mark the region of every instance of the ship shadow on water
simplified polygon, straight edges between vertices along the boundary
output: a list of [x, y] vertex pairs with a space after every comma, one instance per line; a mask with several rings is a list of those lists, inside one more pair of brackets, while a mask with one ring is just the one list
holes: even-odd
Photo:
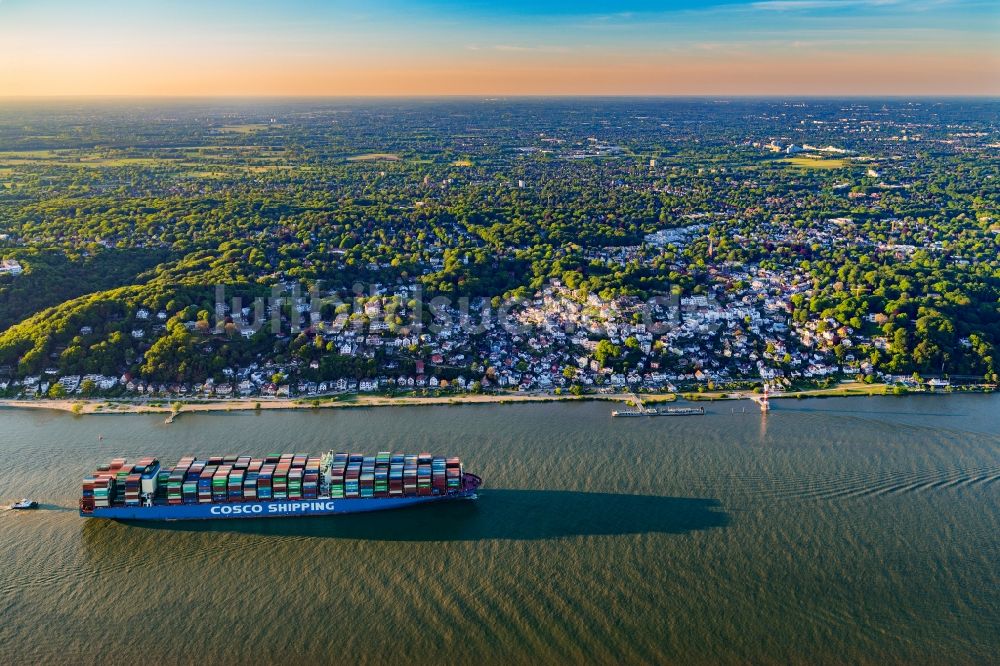
[[129, 522], [135, 528], [176, 532], [246, 534], [250, 535], [393, 541], [469, 541], [499, 539], [522, 540], [540, 540], [564, 537], [639, 534], [649, 533], [678, 534], [728, 526], [730, 519], [716, 499], [707, 499], [564, 491], [496, 489], [482, 491], [479, 500], [442, 503], [388, 511], [313, 518], [259, 519], [177, 522]]

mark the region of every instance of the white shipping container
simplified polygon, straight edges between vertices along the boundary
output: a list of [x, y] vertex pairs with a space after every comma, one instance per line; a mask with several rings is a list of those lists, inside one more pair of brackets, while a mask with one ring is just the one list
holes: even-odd
[[158, 485], [158, 478], [155, 474], [150, 478], [142, 478], [141, 485], [142, 494], [152, 494], [156, 492]]

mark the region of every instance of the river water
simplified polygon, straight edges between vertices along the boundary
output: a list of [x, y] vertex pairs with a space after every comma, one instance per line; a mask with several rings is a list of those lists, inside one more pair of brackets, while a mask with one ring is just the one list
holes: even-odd
[[[40, 512], [0, 512], [0, 663], [205, 664], [286, 662], [421, 663], [986, 663], [1000, 655], [1000, 395], [778, 401], [765, 419], [751, 403], [712, 403], [703, 416], [611, 420], [608, 405], [592, 402], [183, 415], [169, 427], [157, 416], [98, 415], [81, 417], [45, 411], [0, 410], [0, 500], [30, 496], [44, 503]], [[153, 454], [170, 463], [185, 453], [319, 452], [333, 448], [369, 452], [386, 449], [459, 455], [486, 483], [478, 501], [358, 516], [135, 526], [80, 518], [75, 509], [81, 477], [111, 457]]]

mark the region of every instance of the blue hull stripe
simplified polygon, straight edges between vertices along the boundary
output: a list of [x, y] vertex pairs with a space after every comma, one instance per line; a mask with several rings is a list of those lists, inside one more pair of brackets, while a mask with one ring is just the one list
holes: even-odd
[[92, 513], [81, 512], [80, 516], [118, 520], [155, 521], [205, 520], [251, 518], [272, 518], [334, 515], [395, 509], [427, 503], [463, 499], [476, 499], [476, 491], [468, 490], [445, 495], [367, 498], [298, 500], [280, 500], [232, 503], [212, 503], [144, 506], [120, 506], [95, 508]]

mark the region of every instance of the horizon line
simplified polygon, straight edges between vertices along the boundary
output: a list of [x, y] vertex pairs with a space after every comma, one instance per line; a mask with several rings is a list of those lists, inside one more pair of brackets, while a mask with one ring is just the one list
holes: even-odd
[[202, 100], [226, 99], [267, 100], [288, 99], [307, 100], [386, 99], [473, 99], [482, 100], [505, 99], [746, 99], [940, 99], [944, 98], [963, 99], [1000, 99], [1000, 91], [993, 93], [890, 93], [884, 94], [862, 93], [797, 94], [789, 93], [575, 93], [467, 93], [374, 94], [370, 93], [346, 94], [283, 94], [261, 93], [235, 94], [199, 94], [113, 93], [83, 94], [0, 95], [0, 101], [57, 100], [152, 99], [179, 99]]

